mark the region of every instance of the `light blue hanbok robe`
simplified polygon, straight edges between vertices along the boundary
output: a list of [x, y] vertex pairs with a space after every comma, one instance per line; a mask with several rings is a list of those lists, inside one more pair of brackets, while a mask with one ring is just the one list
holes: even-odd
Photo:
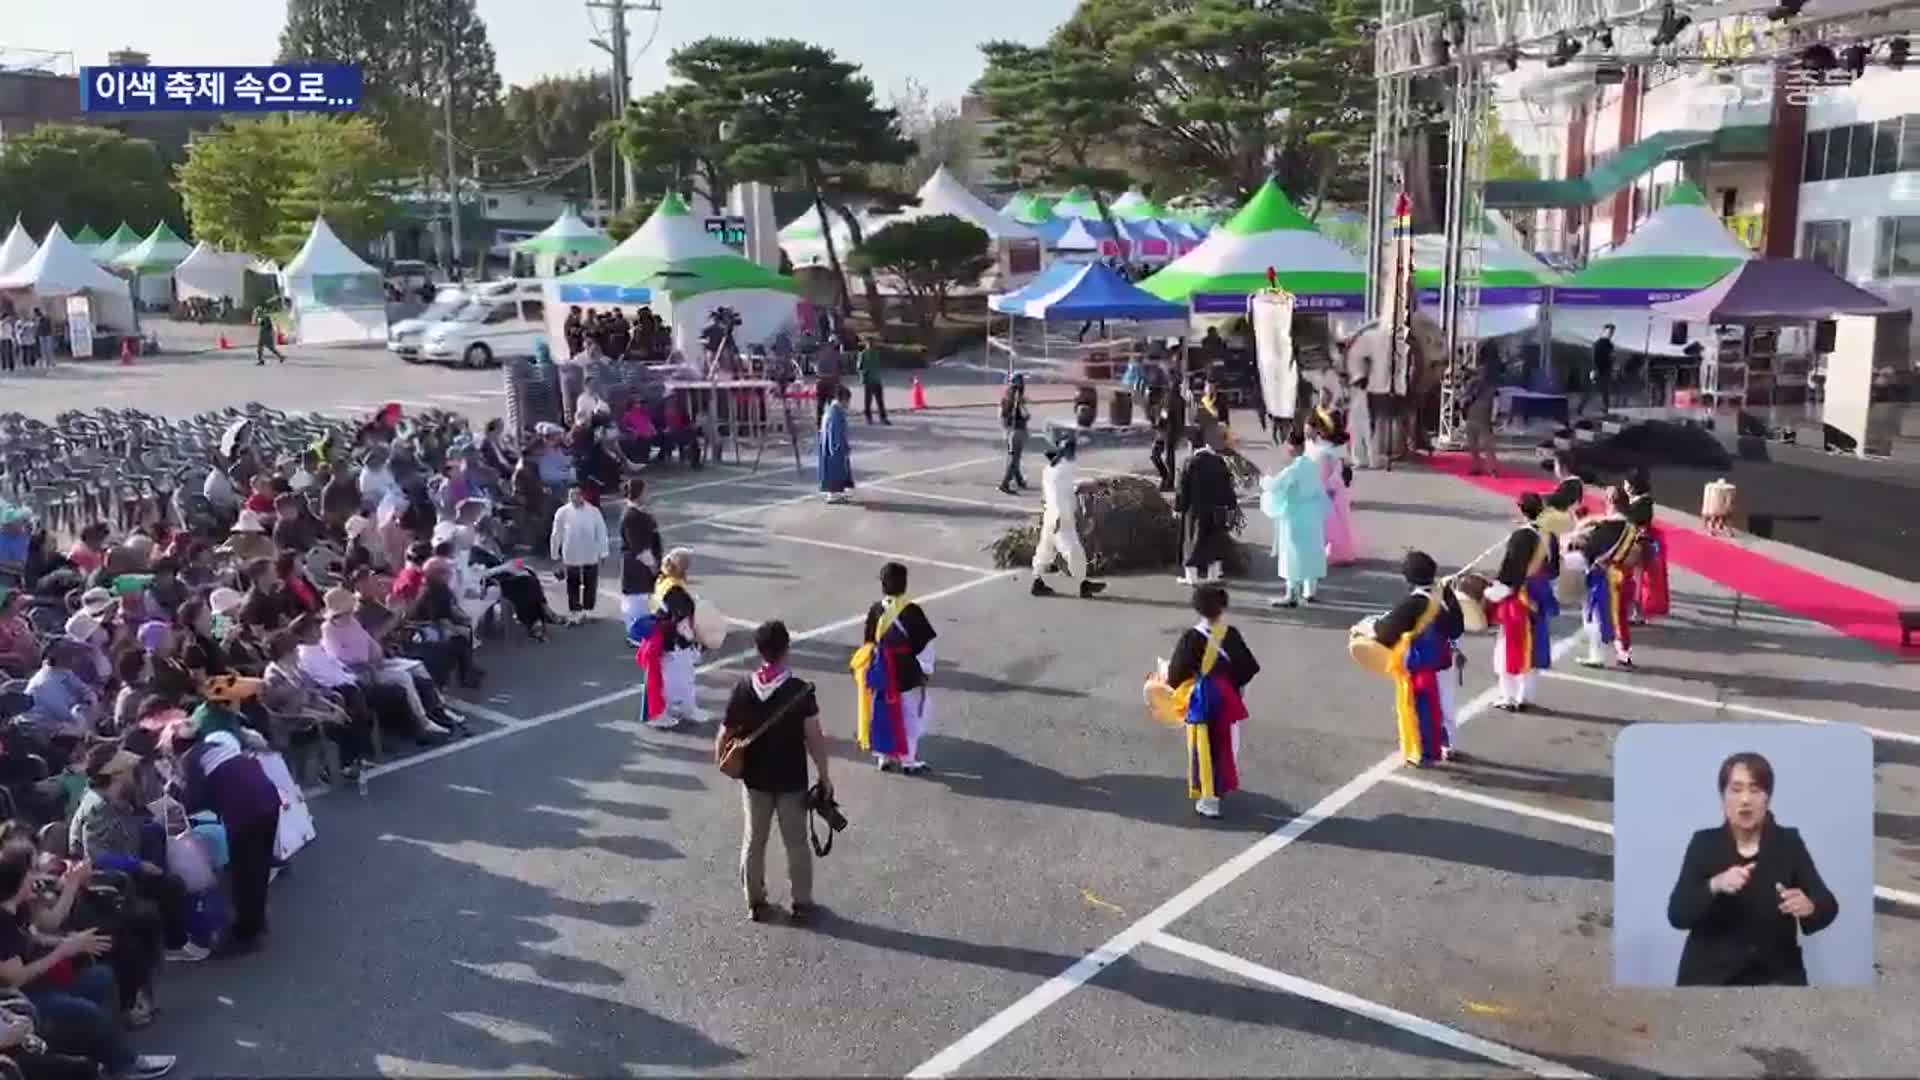
[[1327, 574], [1326, 525], [1332, 506], [1322, 476], [1320, 463], [1311, 456], [1302, 454], [1277, 473], [1265, 478], [1262, 483], [1261, 511], [1274, 522], [1278, 575], [1295, 587], [1319, 580]]
[[817, 457], [819, 490], [833, 494], [842, 493], [855, 487], [851, 468], [847, 413], [845, 407], [836, 400], [824, 409], [817, 445]]

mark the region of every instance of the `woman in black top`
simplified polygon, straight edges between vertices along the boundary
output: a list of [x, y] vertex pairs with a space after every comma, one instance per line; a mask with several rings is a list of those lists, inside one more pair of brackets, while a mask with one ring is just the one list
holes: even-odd
[[1669, 902], [1669, 924], [1688, 933], [1678, 968], [1678, 986], [1807, 986], [1808, 979], [1797, 934], [1814, 934], [1832, 924], [1838, 913], [1837, 901], [1822, 880], [1798, 830], [1777, 824], [1769, 811], [1775, 776], [1768, 760], [1755, 752], [1730, 755], [1718, 771], [1725, 823], [1693, 834]]
[[[645, 506], [645, 480], [635, 476], [626, 482], [626, 503], [619, 525], [621, 541], [621, 593], [630, 601], [637, 596], [643, 603], [650, 600], [662, 558], [663, 545], [657, 522]], [[623, 615], [629, 622], [645, 610], [643, 606], [636, 610], [623, 611]]]

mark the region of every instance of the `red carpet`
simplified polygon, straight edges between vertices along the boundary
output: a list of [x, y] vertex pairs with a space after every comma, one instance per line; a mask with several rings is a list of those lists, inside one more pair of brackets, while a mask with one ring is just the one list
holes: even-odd
[[[1896, 606], [1886, 599], [1826, 578], [1670, 520], [1658, 520], [1668, 539], [1669, 564], [1685, 569], [1733, 591], [1799, 617], [1821, 623], [1849, 636], [1896, 653], [1914, 654], [1920, 650], [1901, 648]], [[1545, 494], [1554, 486], [1552, 479], [1537, 470], [1512, 472], [1496, 477], [1468, 475], [1468, 457], [1461, 453], [1437, 453], [1424, 459], [1432, 469], [1455, 476], [1480, 488], [1512, 498], [1531, 490]], [[1590, 495], [1589, 505], [1598, 509], [1597, 493]]]

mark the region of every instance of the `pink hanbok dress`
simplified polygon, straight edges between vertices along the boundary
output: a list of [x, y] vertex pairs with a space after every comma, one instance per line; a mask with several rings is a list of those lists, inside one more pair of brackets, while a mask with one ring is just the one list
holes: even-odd
[[1352, 564], [1359, 558], [1354, 534], [1350, 493], [1344, 479], [1345, 447], [1310, 438], [1307, 453], [1319, 462], [1321, 477], [1331, 501], [1331, 509], [1326, 522], [1327, 562], [1332, 566]]

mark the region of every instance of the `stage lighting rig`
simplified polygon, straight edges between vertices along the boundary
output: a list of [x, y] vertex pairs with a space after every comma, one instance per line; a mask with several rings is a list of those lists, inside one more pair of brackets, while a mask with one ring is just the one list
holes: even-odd
[[1569, 35], [1563, 32], [1558, 37], [1552, 55], [1547, 58], [1545, 62], [1547, 67], [1556, 68], [1564, 66], [1582, 50], [1581, 44]]
[[[1676, 12], [1673, 2], [1669, 1], [1663, 5], [1658, 27], [1649, 43], [1656, 48], [1674, 44], [1678, 38], [1692, 23], [1692, 16]], [[1797, 2], [1803, 4], [1805, 0], [1785, 0], [1790, 3]]]
[[1805, 7], [1809, 0], [1779, 0], [1778, 4], [1768, 12], [1768, 18], [1773, 21], [1784, 21], [1798, 16]]
[[1615, 43], [1613, 33], [1610, 27], [1603, 25], [1596, 28], [1593, 38], [1600, 48], [1611, 51], [1615, 48]]

